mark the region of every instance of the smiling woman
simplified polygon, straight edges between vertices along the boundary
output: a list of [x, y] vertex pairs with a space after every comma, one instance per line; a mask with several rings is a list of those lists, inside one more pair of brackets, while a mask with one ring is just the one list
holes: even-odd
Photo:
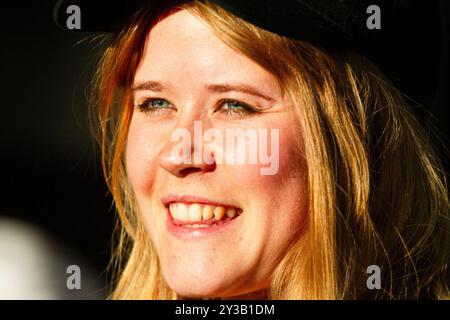
[[[448, 206], [445, 176], [427, 136], [402, 96], [369, 60], [353, 52], [330, 53], [307, 42], [294, 40], [261, 29], [206, 1], [189, 1], [157, 12], [149, 6], [143, 6], [115, 38], [103, 58], [98, 75], [96, 114], [103, 157], [104, 172], [120, 217], [119, 238], [113, 268], [117, 276], [112, 299], [229, 298], [311, 299], [368, 299], [444, 298], [448, 294], [446, 269], [449, 251]], [[180, 161], [176, 141], [170, 138], [175, 130], [194, 133], [196, 120], [206, 129], [213, 129], [225, 135], [228, 129], [257, 130], [278, 130], [279, 168], [274, 175], [261, 175], [261, 162], [232, 163], [217, 161], [218, 155], [240, 154], [253, 148], [251, 140], [244, 140], [236, 150], [224, 149], [217, 139], [190, 139], [185, 152], [193, 153], [204, 147], [212, 161]], [[366, 269], [375, 264], [381, 269], [381, 287], [375, 291], [368, 288]], [[276, 148], [269, 139], [262, 145], [272, 151]]]

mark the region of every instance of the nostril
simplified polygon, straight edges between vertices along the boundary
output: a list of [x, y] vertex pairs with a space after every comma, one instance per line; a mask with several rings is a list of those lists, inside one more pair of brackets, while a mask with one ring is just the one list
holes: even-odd
[[201, 165], [197, 167], [196, 166], [192, 166], [185, 168], [182, 169], [178, 171], [178, 176], [179, 176], [183, 177], [193, 173], [202, 172], [207, 172], [214, 171], [216, 167], [216, 163], [209, 165]]
[[191, 174], [191, 173], [195, 173], [203, 170], [201, 168], [189, 167], [191, 168], [186, 168], [179, 171], [179, 173], [181, 176], [185, 176]]

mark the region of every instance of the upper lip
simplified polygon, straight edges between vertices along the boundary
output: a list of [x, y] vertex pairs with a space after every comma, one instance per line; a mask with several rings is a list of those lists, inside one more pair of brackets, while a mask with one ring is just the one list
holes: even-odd
[[236, 206], [231, 204], [209, 199], [202, 197], [191, 195], [180, 195], [170, 194], [161, 198], [161, 202], [162, 202], [164, 206], [168, 207], [171, 203], [178, 202], [191, 203], [195, 203], [206, 204], [215, 206], [232, 207], [240, 209]]

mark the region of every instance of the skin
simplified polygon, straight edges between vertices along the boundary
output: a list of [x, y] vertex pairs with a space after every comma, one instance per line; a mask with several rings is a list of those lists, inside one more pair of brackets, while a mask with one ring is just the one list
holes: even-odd
[[[165, 280], [174, 291], [184, 297], [221, 297], [225, 298], [254, 297], [264, 293], [269, 283], [270, 276], [289, 246], [300, 237], [307, 213], [307, 195], [306, 166], [298, 146], [299, 126], [292, 114], [290, 101], [282, 95], [276, 78], [253, 61], [229, 47], [211, 32], [206, 24], [183, 9], [163, 19], [149, 33], [143, 59], [135, 75], [135, 85], [147, 81], [165, 83], [164, 87], [135, 91], [134, 105], [142, 104], [147, 98], [166, 99], [162, 107], [151, 113], [146, 109], [135, 108], [130, 125], [126, 152], [127, 174], [135, 194], [138, 207], [146, 228], [157, 251]], [[184, 128], [193, 133], [193, 121], [202, 121], [203, 130], [214, 128], [224, 132], [226, 128], [253, 128], [280, 129], [278, 174], [265, 176], [260, 173], [261, 164], [175, 164], [169, 154], [175, 143], [171, 139], [171, 133], [177, 128]], [[242, 214], [222, 233], [187, 241], [183, 241], [169, 233], [166, 226], [167, 212], [160, 199], [167, 194], [193, 195], [233, 205], [242, 209]], [[207, 89], [208, 84], [239, 83], [250, 85], [272, 99], [268, 100], [251, 94], [234, 91], [217, 92]], [[241, 108], [230, 110], [229, 105], [220, 102], [224, 99], [238, 100], [259, 109], [257, 113], [247, 113]], [[209, 143], [210, 152], [219, 152], [217, 144]]]

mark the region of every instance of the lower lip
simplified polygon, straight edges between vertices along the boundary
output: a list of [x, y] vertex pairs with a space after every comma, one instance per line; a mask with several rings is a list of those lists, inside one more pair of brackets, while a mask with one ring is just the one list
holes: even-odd
[[240, 215], [230, 220], [223, 222], [219, 224], [215, 224], [208, 227], [203, 227], [198, 228], [192, 227], [188, 227], [180, 225], [175, 224], [171, 215], [167, 207], [167, 226], [168, 232], [177, 238], [184, 240], [197, 239], [214, 236], [220, 235], [228, 231], [231, 227], [235, 225], [238, 220]]

